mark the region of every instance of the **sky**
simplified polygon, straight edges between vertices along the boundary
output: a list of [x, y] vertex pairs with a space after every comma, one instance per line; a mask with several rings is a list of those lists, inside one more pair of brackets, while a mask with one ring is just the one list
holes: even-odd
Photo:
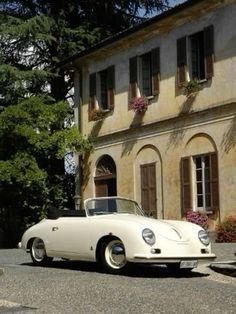
[[[187, 1], [188, 0], [169, 0], [169, 6], [172, 7], [173, 7]], [[145, 17], [149, 17], [150, 18], [156, 15], [156, 13], [152, 14], [151, 14]], [[141, 16], [143, 15], [145, 11], [144, 10], [140, 10], [140, 14]]]
[[169, 4], [171, 7], [184, 2], [187, 0], [169, 0]]

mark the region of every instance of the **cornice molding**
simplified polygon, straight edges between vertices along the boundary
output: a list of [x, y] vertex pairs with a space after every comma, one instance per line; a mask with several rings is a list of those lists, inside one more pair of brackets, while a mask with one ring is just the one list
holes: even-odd
[[232, 102], [230, 103], [205, 109], [200, 111], [196, 111], [185, 113], [180, 114], [176, 116], [163, 120], [159, 120], [151, 123], [131, 125], [129, 128], [121, 130], [107, 134], [90, 138], [96, 148], [104, 145], [108, 146], [114, 144], [118, 142], [124, 142], [130, 140], [139, 139], [152, 136], [159, 134], [170, 133], [177, 130], [181, 130], [198, 126], [214, 123], [218, 121], [223, 120], [230, 119], [236, 116], [236, 102]]

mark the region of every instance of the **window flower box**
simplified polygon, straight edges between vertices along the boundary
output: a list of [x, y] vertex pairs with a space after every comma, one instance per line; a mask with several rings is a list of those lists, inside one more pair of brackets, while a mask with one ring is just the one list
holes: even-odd
[[105, 109], [107, 110], [105, 110], [100, 108], [99, 109], [93, 110], [92, 115], [92, 120], [96, 121], [99, 120], [104, 119], [106, 115], [110, 110]]
[[184, 85], [184, 94], [188, 97], [197, 93], [201, 88], [198, 80], [194, 79], [189, 81], [185, 84]]
[[148, 107], [148, 99], [145, 97], [139, 97], [135, 98], [132, 98], [130, 101], [130, 106], [133, 111], [138, 113], [142, 113], [146, 112], [146, 111]]

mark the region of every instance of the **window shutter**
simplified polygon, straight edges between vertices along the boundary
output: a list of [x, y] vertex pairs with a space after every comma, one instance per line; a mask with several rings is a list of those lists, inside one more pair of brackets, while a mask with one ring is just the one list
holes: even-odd
[[155, 95], [159, 94], [160, 88], [159, 89], [160, 81], [160, 48], [158, 47], [154, 49], [153, 49], [151, 53], [152, 65], [152, 81], [153, 95]]
[[137, 97], [137, 64], [137, 56], [130, 58], [129, 62], [130, 80], [130, 98], [134, 98]]
[[210, 155], [210, 179], [212, 195], [212, 199], [211, 201], [212, 205], [212, 209], [216, 210], [217, 209], [219, 208], [219, 197], [218, 178], [218, 165], [217, 154], [215, 153]]
[[92, 112], [95, 108], [96, 96], [96, 73], [91, 73], [89, 77], [89, 94], [90, 98], [89, 103], [89, 120], [92, 120]]
[[205, 67], [205, 74], [206, 78], [210, 78], [213, 77], [213, 72], [214, 54], [214, 28], [212, 24], [204, 29], [204, 49]]
[[186, 81], [186, 72], [187, 60], [187, 56], [186, 35], [185, 37], [179, 38], [177, 41], [177, 70], [178, 84], [181, 85]]
[[113, 109], [114, 107], [115, 85], [115, 65], [111, 66], [107, 69], [107, 77], [108, 83], [107, 81], [108, 89], [108, 103], [109, 109]]
[[181, 159], [181, 180], [182, 200], [182, 214], [184, 215], [188, 210], [192, 208], [191, 182], [190, 167], [190, 157], [186, 157]]
[[153, 217], [153, 218], [157, 218], [157, 209], [156, 202], [157, 204], [156, 191], [156, 168], [155, 163], [150, 163], [152, 164], [148, 164], [142, 165], [140, 166], [141, 184], [141, 202], [143, 210], [149, 215]]
[[79, 72], [79, 90], [80, 98], [80, 102], [82, 102], [83, 96], [83, 73], [81, 69]]

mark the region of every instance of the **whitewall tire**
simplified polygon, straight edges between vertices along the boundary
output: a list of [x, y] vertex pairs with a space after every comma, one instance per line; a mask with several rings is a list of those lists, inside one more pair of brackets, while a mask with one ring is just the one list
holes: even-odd
[[121, 240], [120, 240], [116, 238], [111, 238], [111, 239], [104, 241], [101, 246], [100, 255], [100, 260], [104, 269], [110, 273], [115, 274], [121, 274], [127, 267], [127, 262], [125, 252], [125, 248]]
[[43, 266], [47, 265], [51, 262], [53, 258], [47, 256], [46, 252], [45, 245], [42, 239], [38, 238], [34, 238], [32, 241], [30, 248], [30, 252], [31, 258], [34, 264], [39, 266]]

